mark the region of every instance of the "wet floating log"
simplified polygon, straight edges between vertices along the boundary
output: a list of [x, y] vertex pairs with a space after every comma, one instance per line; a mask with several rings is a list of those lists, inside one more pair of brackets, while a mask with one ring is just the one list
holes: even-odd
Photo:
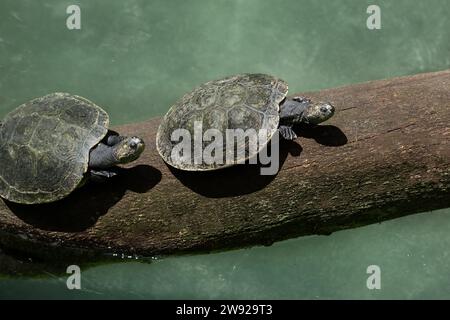
[[143, 136], [149, 148], [136, 164], [124, 169], [120, 176], [102, 185], [89, 185], [75, 192], [68, 198], [56, 203], [37, 206], [22, 206], [0, 201], [0, 244], [3, 249], [59, 259], [65, 255], [111, 252], [151, 256], [156, 255], [207, 251], [273, 243], [279, 240], [310, 234], [326, 234], [343, 229], [356, 227], [419, 212], [450, 207], [450, 71], [439, 72], [365, 83], [307, 94], [311, 97], [327, 100], [336, 106], [337, 114], [323, 126], [298, 131], [300, 138], [293, 142], [282, 142], [280, 148], [281, 168], [277, 176], [261, 176], [257, 165], [243, 165], [219, 171], [202, 173], [182, 172], [167, 167], [158, 155], [154, 147], [155, 135], [160, 119], [117, 127], [118, 132]]

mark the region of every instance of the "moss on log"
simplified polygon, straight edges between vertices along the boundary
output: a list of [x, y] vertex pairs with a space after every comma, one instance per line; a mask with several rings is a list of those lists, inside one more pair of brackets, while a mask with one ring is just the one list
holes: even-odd
[[282, 142], [280, 148], [281, 168], [277, 176], [261, 176], [257, 165], [242, 165], [218, 171], [201, 173], [183, 172], [168, 168], [156, 152], [154, 145], [159, 118], [140, 123], [125, 125], [113, 129], [125, 134], [138, 134], [147, 141], [147, 149], [137, 163], [123, 169], [121, 175], [102, 185], [87, 185], [58, 203], [35, 206], [21, 206], [0, 200], [0, 246], [5, 249], [58, 259], [66, 255], [115, 252], [148, 256], [217, 250], [256, 245], [267, 245], [279, 240], [310, 234], [328, 234], [335, 231], [383, 221], [401, 216], [450, 206], [450, 70], [360, 84], [308, 93], [310, 97], [319, 98], [332, 102], [338, 111], [331, 120], [319, 127], [299, 131], [300, 138], [293, 142]]

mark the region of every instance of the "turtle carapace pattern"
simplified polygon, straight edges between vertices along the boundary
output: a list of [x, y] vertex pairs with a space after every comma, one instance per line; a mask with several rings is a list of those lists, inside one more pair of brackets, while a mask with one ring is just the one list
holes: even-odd
[[[287, 100], [288, 84], [283, 80], [273, 76], [264, 74], [240, 74], [207, 82], [186, 94], [172, 106], [164, 117], [158, 129], [156, 141], [157, 150], [165, 162], [178, 169], [192, 171], [202, 171], [213, 170], [244, 162], [248, 159], [257, 155], [278, 130], [283, 138], [292, 140], [297, 137], [292, 128], [294, 124], [305, 123], [314, 125], [329, 119], [334, 113], [334, 108], [330, 103], [320, 102], [316, 103], [304, 97], [295, 97]], [[201, 124], [200, 130], [202, 135], [209, 129], [216, 129], [223, 135], [222, 145], [224, 158], [227, 152], [232, 152], [233, 162], [224, 161], [211, 163], [195, 161], [194, 156], [185, 158], [183, 154], [171, 152], [180, 141], [172, 141], [172, 135], [176, 129], [187, 130], [194, 141], [195, 137], [195, 124]], [[241, 129], [245, 132], [249, 129], [254, 129], [258, 134], [262, 133], [267, 135], [263, 141], [267, 143], [258, 143], [257, 147], [249, 148], [249, 139], [235, 143], [233, 150], [227, 150], [226, 135], [227, 129]], [[202, 140], [202, 151], [212, 142]], [[194, 145], [192, 141], [190, 155], [195, 155]], [[244, 150], [244, 152], [233, 152], [236, 150]]]
[[[51, 202], [65, 197], [80, 185], [87, 176], [90, 160], [90, 153], [94, 146], [102, 145], [101, 140], [108, 136], [109, 117], [106, 111], [85, 98], [65, 93], [54, 93], [30, 101], [20, 106], [11, 112], [3, 119], [0, 128], [0, 196], [10, 201], [25, 204], [31, 204]], [[101, 159], [110, 166], [121, 162], [116, 157], [111, 161], [119, 147], [119, 143], [108, 149], [93, 152], [96, 159]], [[120, 144], [128, 143], [127, 137], [121, 137]], [[139, 152], [135, 152], [136, 158], [143, 151], [143, 141]], [[107, 175], [99, 166], [99, 174]]]

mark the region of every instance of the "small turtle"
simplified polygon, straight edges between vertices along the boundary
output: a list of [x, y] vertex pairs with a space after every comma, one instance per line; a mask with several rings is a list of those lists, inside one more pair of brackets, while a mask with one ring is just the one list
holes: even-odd
[[[197, 162], [176, 153], [171, 153], [178, 141], [172, 141], [172, 133], [177, 129], [187, 129], [191, 137], [195, 137], [195, 123], [202, 122], [201, 132], [202, 136], [209, 129], [217, 129], [226, 137], [225, 130], [230, 129], [246, 129], [266, 130], [268, 142], [278, 130], [284, 139], [291, 140], [298, 138], [292, 127], [297, 124], [317, 125], [333, 116], [335, 109], [330, 103], [322, 102], [314, 102], [304, 97], [286, 98], [288, 87], [286, 82], [273, 76], [262, 74], [239, 74], [218, 80], [210, 81], [187, 93], [169, 109], [158, 129], [156, 141], [158, 152], [166, 163], [178, 169], [193, 171], [203, 171], [212, 170], [244, 162], [248, 159], [253, 157], [264, 148], [266, 144], [261, 144], [256, 148], [249, 148], [249, 143], [245, 142], [245, 153], [235, 154], [233, 163], [226, 162], [216, 163]], [[203, 150], [209, 142], [202, 141]], [[223, 153], [227, 144], [223, 142]], [[194, 142], [191, 151], [194, 151]]]
[[64, 198], [75, 189], [85, 183], [88, 178], [104, 179], [115, 175], [113, 167], [118, 164], [126, 163], [136, 160], [145, 148], [143, 140], [138, 137], [125, 137], [108, 130], [109, 116], [104, 110], [90, 101], [81, 97], [64, 93], [53, 93], [26, 103], [20, 106], [8, 114], [0, 125], [0, 196], [12, 202], [24, 204], [34, 204], [51, 202]]

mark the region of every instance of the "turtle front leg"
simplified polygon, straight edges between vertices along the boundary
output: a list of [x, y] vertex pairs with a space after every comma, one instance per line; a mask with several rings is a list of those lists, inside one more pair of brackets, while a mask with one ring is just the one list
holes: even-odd
[[88, 175], [89, 181], [96, 183], [103, 183], [107, 181], [109, 179], [113, 177], [118, 175], [118, 173], [111, 170], [92, 170], [92, 168], [89, 172], [89, 177]]
[[292, 127], [293, 126], [284, 125], [280, 125], [279, 130], [280, 133], [282, 137], [286, 140], [293, 140], [297, 138], [297, 136]]

